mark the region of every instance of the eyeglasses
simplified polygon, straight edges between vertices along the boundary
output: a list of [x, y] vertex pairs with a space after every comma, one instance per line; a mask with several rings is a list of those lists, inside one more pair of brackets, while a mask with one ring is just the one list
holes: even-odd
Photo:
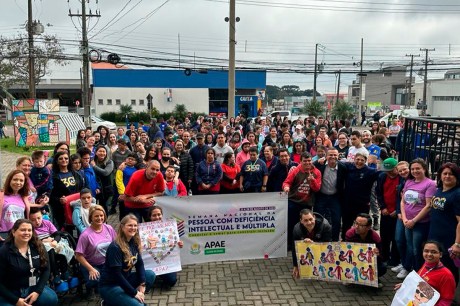
[[416, 289], [416, 295], [417, 293], [420, 297], [425, 298], [426, 298], [426, 296], [423, 292], [418, 289]]
[[365, 224], [367, 225], [360, 224], [355, 221], [353, 224], [355, 227], [359, 227], [364, 228], [368, 227], [370, 225]]

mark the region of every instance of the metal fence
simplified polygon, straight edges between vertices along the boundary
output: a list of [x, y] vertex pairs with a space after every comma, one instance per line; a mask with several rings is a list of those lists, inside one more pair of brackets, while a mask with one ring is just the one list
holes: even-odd
[[460, 117], [438, 117], [434, 118], [428, 117], [405, 118], [405, 119], [404, 129], [398, 137], [396, 144], [396, 148], [399, 153], [399, 160], [404, 160], [409, 162], [416, 158], [422, 158], [426, 161], [430, 168], [430, 172], [433, 178], [441, 165], [446, 162], [453, 162], [460, 166], [460, 159], [459, 155], [460, 145]]

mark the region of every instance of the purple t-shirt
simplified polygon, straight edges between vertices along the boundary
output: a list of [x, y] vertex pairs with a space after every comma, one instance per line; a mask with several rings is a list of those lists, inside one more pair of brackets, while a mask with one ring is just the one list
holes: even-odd
[[2, 214], [0, 222], [0, 231], [5, 232], [10, 231], [16, 221], [16, 220], [25, 218], [25, 209], [26, 207], [24, 202], [22, 196], [18, 195], [4, 195], [4, 200]]
[[43, 239], [47, 238], [52, 234], [56, 232], [57, 232], [57, 230], [53, 223], [48, 220], [42, 220], [42, 224], [38, 227], [34, 228], [35, 232], [37, 235], [39, 239]]
[[89, 227], [83, 232], [79, 238], [77, 246], [75, 252], [82, 254], [87, 261], [93, 266], [101, 265], [105, 263], [105, 258], [107, 249], [111, 242], [116, 238], [116, 234], [115, 230], [111, 226], [107, 224], [103, 224], [102, 231], [99, 233], [95, 232], [93, 228]]
[[[429, 178], [425, 178], [422, 182], [416, 182], [412, 179], [406, 181], [403, 191], [403, 195], [406, 218], [410, 220], [417, 216], [417, 215], [426, 205], [426, 198], [430, 198], [433, 197], [437, 190], [435, 182]], [[417, 222], [427, 222], [431, 221], [428, 213], [424, 218]]]

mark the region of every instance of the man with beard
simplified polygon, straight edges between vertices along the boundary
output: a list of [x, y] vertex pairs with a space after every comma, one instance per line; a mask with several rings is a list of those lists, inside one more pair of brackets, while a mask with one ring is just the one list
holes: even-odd
[[227, 153], [233, 153], [233, 149], [226, 143], [226, 137], [224, 132], [219, 132], [217, 135], [217, 144], [213, 147], [216, 153], [216, 160], [221, 164], [222, 164], [224, 159], [224, 155]]

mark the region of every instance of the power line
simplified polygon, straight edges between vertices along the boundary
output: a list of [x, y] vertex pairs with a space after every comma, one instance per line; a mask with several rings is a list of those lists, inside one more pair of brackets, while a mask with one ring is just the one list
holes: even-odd
[[[276, 2], [259, 1], [247, 0], [240, 0], [239, 5], [277, 8], [296, 9], [310, 10], [331, 11], [355, 12], [378, 13], [418, 13], [441, 14], [457, 14], [460, 10], [450, 9], [435, 10], [433, 9], [410, 9], [386, 8], [364, 7], [353, 7], [335, 6], [313, 5], [295, 4], [291, 4]], [[227, 0], [205, 0], [203, 1], [222, 3], [227, 3]]]

